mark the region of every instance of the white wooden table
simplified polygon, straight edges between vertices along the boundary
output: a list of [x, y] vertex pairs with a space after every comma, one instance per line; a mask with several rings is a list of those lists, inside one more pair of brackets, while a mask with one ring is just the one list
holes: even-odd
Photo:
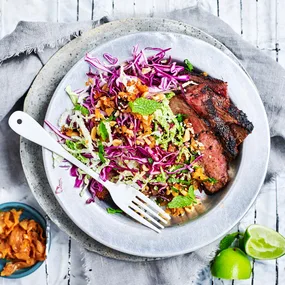
[[[247, 41], [262, 50], [268, 55], [285, 67], [285, 0], [146, 0], [0, 0], [0, 38], [13, 31], [19, 20], [34, 21], [69, 22], [96, 19], [106, 15], [123, 15], [127, 17], [138, 16], [154, 16], [158, 13], [188, 7], [197, 3], [206, 10], [219, 17], [226, 22]], [[22, 284], [27, 285], [82, 285], [86, 284], [84, 277], [83, 263], [81, 258], [79, 245], [54, 225], [52, 229], [52, 247], [47, 262], [35, 273], [21, 280], [12, 280], [0, 279], [0, 285]], [[255, 204], [236, 228], [242, 231], [250, 224], [259, 223], [277, 230], [285, 236], [285, 175], [278, 177], [261, 192]], [[253, 266], [253, 273], [251, 279], [243, 281], [223, 281], [212, 278], [207, 267], [203, 272], [198, 283], [206, 285], [215, 284], [258, 285], [285, 285], [285, 257], [275, 261], [254, 261]], [[30, 192], [24, 198], [23, 193], [8, 192], [0, 192], [1, 202], [12, 201], [29, 201], [36, 204]]]

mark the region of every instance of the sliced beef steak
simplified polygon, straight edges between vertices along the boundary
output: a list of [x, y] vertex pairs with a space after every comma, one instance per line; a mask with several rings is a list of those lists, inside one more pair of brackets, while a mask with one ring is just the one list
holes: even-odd
[[214, 132], [222, 143], [225, 151], [229, 158], [233, 159], [237, 156], [238, 152], [237, 146], [241, 143], [252, 130], [253, 126], [251, 122], [249, 122], [245, 114], [232, 104], [229, 98], [221, 96], [216, 93], [204, 83], [197, 85], [188, 87], [186, 91], [185, 98], [189, 106], [191, 106], [197, 113], [201, 117], [208, 122]]
[[190, 73], [190, 80], [191, 80], [199, 84], [205, 83], [205, 84], [209, 87], [215, 92], [220, 95], [221, 95], [226, 98], [230, 98], [228, 97], [227, 88], [227, 83], [223, 81], [209, 76], [205, 76], [202, 74], [194, 73]]
[[218, 181], [214, 184], [207, 182], [204, 183], [207, 193], [214, 193], [218, 191], [226, 185], [229, 179], [228, 172], [228, 165], [226, 157], [225, 157], [222, 145], [209, 128], [205, 123], [190, 106], [186, 103], [185, 98], [181, 95], [177, 95], [170, 100], [170, 106], [174, 114], [183, 114], [187, 116], [192, 124], [194, 131], [197, 136], [199, 141], [203, 144], [205, 148], [203, 151], [203, 157], [200, 161], [205, 170], [205, 174], [210, 177], [214, 178]]

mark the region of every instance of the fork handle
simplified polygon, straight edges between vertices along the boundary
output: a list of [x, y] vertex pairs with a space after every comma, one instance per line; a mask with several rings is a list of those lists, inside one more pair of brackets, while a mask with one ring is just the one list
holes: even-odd
[[8, 122], [10, 127], [18, 134], [23, 137], [57, 154], [73, 164], [107, 188], [110, 187], [111, 182], [107, 181], [105, 182], [100, 178], [98, 174], [85, 165], [77, 159], [67, 151], [54, 139], [52, 137], [44, 128], [29, 115], [27, 113], [20, 111], [15, 111], [10, 117]]

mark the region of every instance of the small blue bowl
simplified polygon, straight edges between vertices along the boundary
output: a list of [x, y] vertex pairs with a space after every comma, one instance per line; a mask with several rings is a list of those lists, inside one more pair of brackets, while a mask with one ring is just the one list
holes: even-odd
[[[46, 243], [46, 249], [49, 250], [50, 246], [50, 228], [49, 224], [46, 220], [37, 210], [30, 206], [26, 204], [15, 202], [7, 202], [9, 203], [0, 204], [0, 211], [4, 212], [13, 209], [19, 210], [22, 209], [23, 211], [22, 215], [20, 216], [20, 220], [27, 219], [32, 219], [39, 223], [46, 233], [47, 242]], [[32, 267], [25, 268], [18, 270], [11, 275], [2, 277], [3, 278], [13, 279], [17, 278], [21, 278], [31, 274], [32, 273], [38, 269], [43, 263], [43, 261], [35, 263]], [[6, 259], [0, 259], [0, 272], [1, 272], [5, 265], [7, 261]]]

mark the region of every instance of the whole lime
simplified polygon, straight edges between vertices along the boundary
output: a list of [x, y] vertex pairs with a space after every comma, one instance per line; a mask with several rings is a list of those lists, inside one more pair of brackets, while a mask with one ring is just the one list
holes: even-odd
[[220, 252], [215, 258], [211, 266], [211, 272], [213, 276], [224, 279], [246, 279], [250, 278], [252, 269], [251, 268], [251, 264], [248, 258], [245, 253], [238, 248], [229, 248]]

